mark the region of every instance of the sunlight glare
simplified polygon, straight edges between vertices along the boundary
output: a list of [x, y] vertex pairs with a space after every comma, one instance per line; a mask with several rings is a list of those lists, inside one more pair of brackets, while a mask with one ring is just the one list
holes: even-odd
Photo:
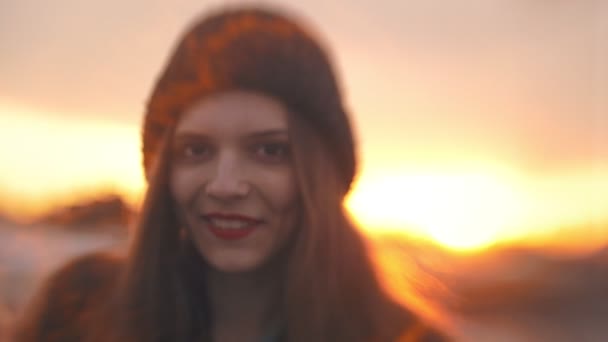
[[509, 227], [517, 224], [519, 208], [518, 195], [512, 181], [494, 176], [490, 173], [468, 172], [449, 172], [405, 173], [372, 177], [361, 179], [352, 195], [347, 199], [346, 206], [364, 227], [381, 230], [407, 230], [419, 235], [425, 236], [447, 247], [462, 250], [482, 248], [492, 243]]
[[139, 130], [137, 126], [109, 121], [87, 119], [88, 116], [68, 115], [0, 102], [0, 124], [6, 129], [0, 139], [0, 153], [3, 157], [3, 166], [0, 172], [0, 184], [4, 193], [15, 194], [19, 200], [15, 204], [27, 202], [28, 207], [13, 208], [26, 214], [35, 214], [59, 202], [90, 196], [97, 191], [114, 190], [123, 195], [131, 202], [136, 202], [144, 186], [144, 182], [140, 164]]

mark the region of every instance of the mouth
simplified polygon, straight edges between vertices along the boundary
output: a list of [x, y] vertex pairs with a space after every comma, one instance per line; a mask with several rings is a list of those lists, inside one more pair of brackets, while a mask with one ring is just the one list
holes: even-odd
[[203, 220], [206, 222], [207, 226], [214, 236], [222, 240], [240, 240], [250, 235], [263, 221], [258, 219], [242, 215], [235, 214], [215, 213], [211, 213], [202, 216]]

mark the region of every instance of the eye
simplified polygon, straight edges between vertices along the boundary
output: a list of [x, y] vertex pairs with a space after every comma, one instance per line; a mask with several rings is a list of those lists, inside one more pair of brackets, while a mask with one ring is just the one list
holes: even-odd
[[203, 159], [208, 158], [212, 151], [210, 146], [206, 144], [200, 143], [185, 143], [181, 144], [178, 144], [175, 149], [175, 155], [177, 159], [190, 161], [195, 160], [199, 160]]
[[256, 144], [254, 147], [255, 156], [260, 159], [264, 161], [273, 162], [282, 162], [288, 160], [290, 156], [290, 151], [289, 144], [281, 142], [275, 142], [271, 143], [264, 143]]
[[209, 150], [207, 146], [199, 145], [191, 145], [185, 147], [183, 152], [185, 156], [190, 157], [195, 157], [205, 155], [207, 154]]

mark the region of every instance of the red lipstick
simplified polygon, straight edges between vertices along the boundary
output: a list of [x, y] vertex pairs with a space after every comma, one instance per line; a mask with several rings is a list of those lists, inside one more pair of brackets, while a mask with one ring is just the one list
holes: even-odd
[[239, 240], [249, 236], [262, 221], [246, 216], [237, 214], [215, 213], [210, 213], [203, 216], [207, 222], [210, 231], [218, 238], [222, 240], [233, 241]]

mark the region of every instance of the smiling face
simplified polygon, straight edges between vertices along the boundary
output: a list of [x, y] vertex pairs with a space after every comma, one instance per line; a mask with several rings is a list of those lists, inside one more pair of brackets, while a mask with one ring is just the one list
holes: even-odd
[[266, 263], [286, 242], [295, 227], [298, 192], [290, 154], [287, 111], [279, 102], [272, 98], [254, 93], [240, 91], [224, 93], [208, 97], [188, 108], [183, 114], [175, 129], [172, 151], [172, 167], [170, 179], [170, 187], [180, 220], [185, 227], [199, 252], [210, 266], [221, 272], [251, 272]]

